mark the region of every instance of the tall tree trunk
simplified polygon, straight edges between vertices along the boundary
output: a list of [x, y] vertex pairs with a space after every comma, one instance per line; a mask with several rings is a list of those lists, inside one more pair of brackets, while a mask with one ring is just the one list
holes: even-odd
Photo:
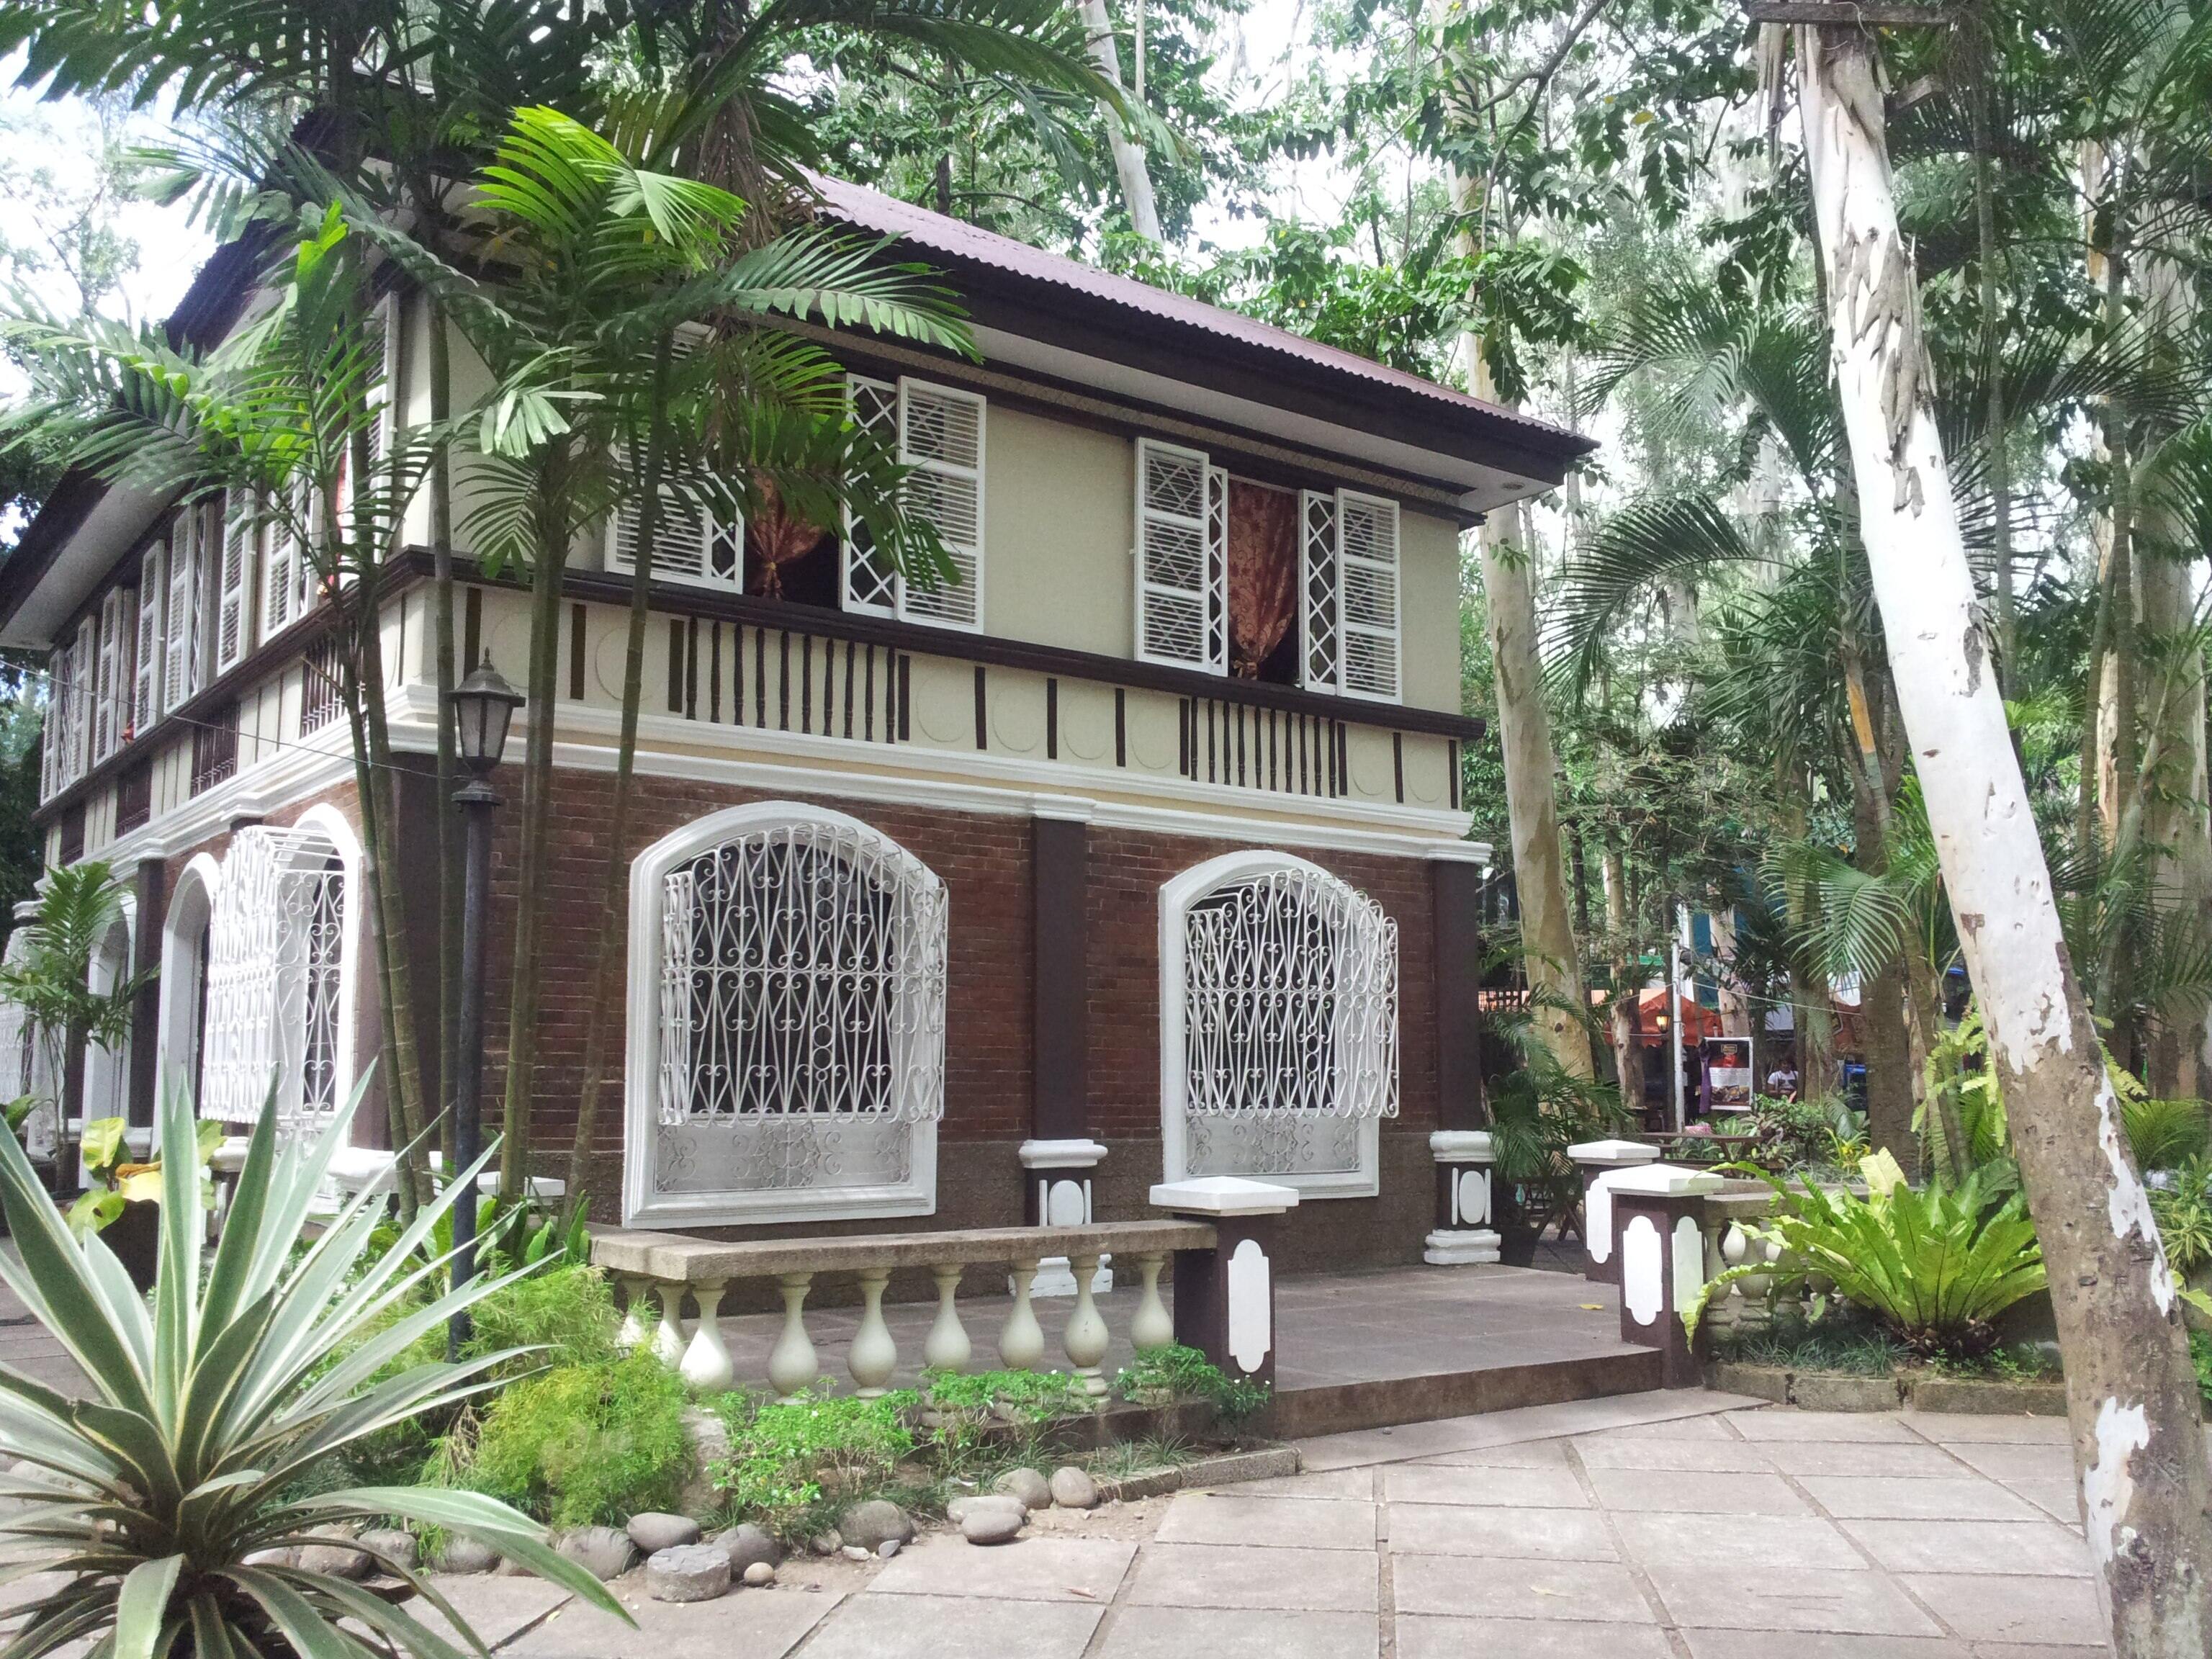
[[[1141, 142], [1111, 106], [1102, 103], [1101, 108], [1126, 210], [1135, 234], [1156, 245], [1163, 240], [1146, 150]], [[1078, 0], [1078, 10], [1088, 36], [1091, 53], [1102, 76], [1118, 89], [1124, 86], [1114, 30], [1106, 0]]]
[[1976, 270], [1981, 318], [1981, 354], [1985, 390], [1992, 522], [1991, 556], [1996, 574], [1996, 629], [2000, 684], [2008, 684], [2015, 653], [2016, 608], [2011, 529], [2012, 495], [2008, 447], [2008, 416], [2001, 368], [2004, 320], [1999, 314], [1997, 291], [1998, 251], [1994, 183], [1996, 140], [1992, 88], [1996, 52], [1988, 4], [1977, 9], [1974, 70], [1969, 100], [1974, 150], [1974, 192], [1978, 244]]
[[2045, 1253], [2063, 1358], [2084, 1524], [2120, 1659], [2203, 1656], [2212, 1641], [2206, 1583], [2212, 1568], [2211, 1498], [2197, 1396], [2174, 1285], [2099, 1053], [2094, 1026], [2069, 961], [2030, 800], [2011, 743], [1934, 416], [1910, 253], [1897, 228], [1872, 33], [1850, 27], [1798, 29], [1799, 104], [1829, 293], [1838, 393], [1858, 481], [1863, 531], [1898, 692], [1967, 963], [1979, 992], [2031, 1208]]
[[[448, 1171], [456, 1171], [453, 1094], [458, 1085], [459, 1056], [459, 957], [464, 902], [459, 817], [453, 803], [459, 776], [451, 695], [457, 682], [453, 556], [453, 482], [449, 446], [440, 445], [430, 477], [434, 666], [439, 696], [436, 780], [439, 839], [440, 1095], [441, 1140]], [[429, 394], [431, 422], [441, 428], [450, 415], [452, 390], [449, 321], [433, 296], [428, 299]]]
[[1635, 1034], [1642, 976], [1638, 955], [1632, 943], [1625, 854], [1621, 848], [1607, 844], [1601, 854], [1601, 866], [1608, 932], [1612, 947], [1613, 993], [1609, 1011], [1610, 1033], [1621, 1101], [1629, 1110], [1641, 1112], [1644, 1098], [1643, 1053]]

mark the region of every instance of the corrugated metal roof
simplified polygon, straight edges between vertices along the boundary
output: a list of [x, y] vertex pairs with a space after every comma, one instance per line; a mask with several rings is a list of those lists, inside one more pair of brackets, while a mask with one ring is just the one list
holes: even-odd
[[894, 237], [944, 256], [1001, 270], [1018, 279], [1061, 288], [1176, 327], [1196, 330], [1250, 349], [1279, 355], [1304, 365], [1437, 403], [1455, 411], [1510, 424], [1540, 444], [1577, 455], [1595, 447], [1591, 441], [1565, 428], [1198, 300], [1096, 268], [842, 180], [817, 174], [814, 180], [830, 215], [857, 228]]

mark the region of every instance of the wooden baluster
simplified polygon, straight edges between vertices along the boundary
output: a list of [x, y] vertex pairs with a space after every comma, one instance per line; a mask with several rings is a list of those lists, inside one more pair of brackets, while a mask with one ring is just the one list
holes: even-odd
[[1130, 1334], [1133, 1348], [1140, 1354], [1171, 1346], [1176, 1337], [1173, 1319], [1159, 1295], [1158, 1280], [1169, 1257], [1156, 1252], [1135, 1257], [1142, 1281], [1142, 1292], [1139, 1304], [1131, 1322]]
[[785, 1307], [785, 1323], [769, 1360], [769, 1380], [781, 1399], [788, 1399], [806, 1389], [817, 1377], [818, 1366], [815, 1350], [805, 1328], [803, 1309], [813, 1275], [810, 1272], [781, 1275], [778, 1280]]
[[681, 1316], [682, 1303], [689, 1287], [679, 1282], [660, 1281], [654, 1286], [662, 1309], [662, 1319], [654, 1338], [653, 1352], [666, 1364], [672, 1368], [679, 1366], [684, 1350], [684, 1330]]
[[882, 1314], [881, 1302], [891, 1273], [886, 1268], [862, 1270], [858, 1275], [864, 1298], [864, 1314], [848, 1351], [848, 1368], [856, 1383], [859, 1398], [880, 1397], [896, 1368], [897, 1358], [896, 1346]]
[[925, 1343], [924, 1361], [927, 1368], [953, 1372], [965, 1371], [972, 1355], [972, 1343], [962, 1322], [956, 1304], [957, 1289], [963, 1273], [963, 1267], [957, 1263], [936, 1267], [931, 1270], [938, 1289], [939, 1310]]
[[1030, 1288], [1040, 1265], [1037, 1259], [1009, 1262], [1013, 1301], [997, 1341], [1001, 1364], [1007, 1369], [1019, 1370], [1034, 1370], [1044, 1353], [1045, 1338], [1030, 1301]]
[[719, 1305], [726, 1281], [712, 1279], [694, 1287], [700, 1315], [678, 1370], [685, 1382], [706, 1393], [726, 1390], [734, 1380], [734, 1364], [719, 1328]]
[[634, 1349], [645, 1341], [645, 1333], [641, 1314], [648, 1281], [636, 1276], [623, 1275], [617, 1279], [625, 1297], [624, 1314], [616, 1338], [617, 1345], [625, 1351]]
[[1088, 1255], [1071, 1254], [1069, 1259], [1077, 1285], [1076, 1299], [1063, 1334], [1063, 1348], [1085, 1393], [1094, 1397], [1104, 1396], [1108, 1389], [1100, 1369], [1110, 1341], [1107, 1326], [1096, 1304], [1092, 1285], [1099, 1266], [1099, 1254], [1095, 1251]]

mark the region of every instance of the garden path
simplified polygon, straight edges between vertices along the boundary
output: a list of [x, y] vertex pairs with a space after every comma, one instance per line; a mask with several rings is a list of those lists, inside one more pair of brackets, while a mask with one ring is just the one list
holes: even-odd
[[1576, 1401], [1307, 1441], [1301, 1475], [1075, 1515], [1053, 1511], [1014, 1546], [983, 1550], [941, 1533], [924, 1537], [889, 1564], [791, 1563], [780, 1586], [692, 1607], [649, 1602], [635, 1577], [618, 1587], [644, 1626], [642, 1636], [521, 1579], [453, 1581], [463, 1610], [494, 1613], [502, 1659], [954, 1659], [1006, 1651], [1041, 1659], [2088, 1659], [2106, 1652], [2075, 1503], [2063, 1419], [1809, 1413], [1698, 1392]]

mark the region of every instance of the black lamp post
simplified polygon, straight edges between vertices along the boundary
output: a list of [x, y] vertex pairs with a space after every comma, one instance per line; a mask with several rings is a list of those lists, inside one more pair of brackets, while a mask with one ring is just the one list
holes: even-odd
[[[482, 1151], [480, 1106], [483, 1037], [483, 976], [489, 902], [491, 815], [499, 800], [488, 779], [501, 762], [514, 711], [526, 702], [486, 660], [479, 664], [449, 695], [455, 725], [457, 756], [470, 778], [453, 797], [465, 825], [465, 894], [457, 1031], [458, 1076], [453, 1082], [455, 1176], [466, 1175]], [[456, 1195], [452, 1214], [455, 1250], [450, 1279], [456, 1290], [474, 1276], [477, 1206], [476, 1181], [470, 1176]], [[454, 1315], [448, 1333], [449, 1356], [454, 1356], [469, 1333], [468, 1315]]]

